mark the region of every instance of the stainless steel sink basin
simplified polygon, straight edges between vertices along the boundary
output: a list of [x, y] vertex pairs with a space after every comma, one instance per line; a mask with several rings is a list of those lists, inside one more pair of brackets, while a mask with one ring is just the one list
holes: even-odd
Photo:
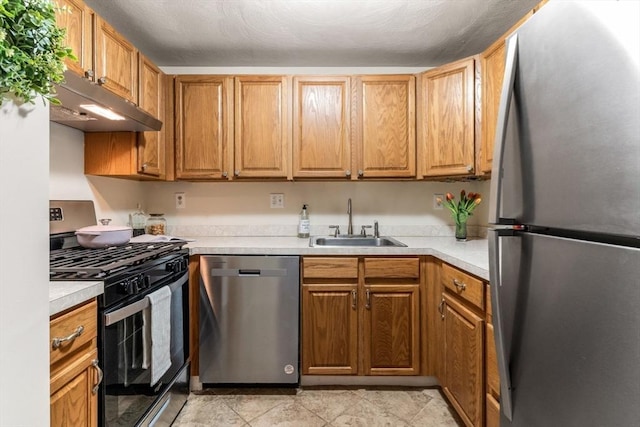
[[378, 237], [346, 236], [332, 237], [334, 236], [311, 236], [309, 246], [312, 247], [404, 247], [408, 246], [393, 238], [386, 236]]

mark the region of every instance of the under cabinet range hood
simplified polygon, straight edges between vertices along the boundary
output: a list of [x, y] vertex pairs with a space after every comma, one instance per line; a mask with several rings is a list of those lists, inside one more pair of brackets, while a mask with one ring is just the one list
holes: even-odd
[[87, 132], [138, 131], [159, 131], [162, 127], [162, 122], [136, 106], [132, 103], [110, 92], [99, 85], [77, 75], [67, 69], [65, 73], [65, 82], [56, 86], [56, 97], [60, 100], [61, 105], [51, 105], [50, 120], [55, 122]]

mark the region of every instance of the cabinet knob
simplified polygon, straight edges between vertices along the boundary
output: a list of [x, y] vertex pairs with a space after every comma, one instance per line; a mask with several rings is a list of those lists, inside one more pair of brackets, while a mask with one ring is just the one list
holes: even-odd
[[236, 170], [235, 169], [234, 174], [236, 177], [240, 175], [240, 171], [239, 170]]
[[457, 279], [453, 279], [453, 283], [457, 290], [458, 289], [460, 291], [464, 291], [466, 288], [466, 284], [463, 282], [458, 281]]
[[358, 170], [358, 175], [359, 177], [363, 177], [364, 173], [363, 170]]
[[222, 177], [226, 177], [224, 178], [228, 177], [228, 173], [229, 172], [226, 171], [222, 172]]
[[148, 164], [147, 163], [143, 163], [142, 165], [142, 169], [143, 171], [147, 169], [146, 168], [148, 167]]
[[107, 78], [103, 76], [104, 77], [101, 77], [97, 79], [97, 83], [100, 85], [102, 85], [106, 84], [107, 80]]
[[473, 165], [467, 165], [466, 168], [468, 172], [473, 172], [474, 168]]
[[93, 80], [95, 74], [93, 70], [89, 69], [87, 70], [86, 70], [84, 74], [85, 78], [90, 79], [88, 80]]
[[349, 177], [351, 176], [351, 170], [346, 170], [345, 173], [346, 176]]

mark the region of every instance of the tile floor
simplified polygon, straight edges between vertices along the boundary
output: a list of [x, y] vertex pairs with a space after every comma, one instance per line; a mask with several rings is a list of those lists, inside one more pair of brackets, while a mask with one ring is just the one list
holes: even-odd
[[350, 426], [375, 427], [379, 426], [402, 427], [408, 426], [439, 427], [458, 427], [463, 425], [459, 418], [449, 406], [438, 389], [406, 388], [350, 388], [306, 387], [302, 389], [205, 389], [200, 392], [192, 393], [173, 425], [175, 427], [223, 426], [280, 427], [327, 427]]

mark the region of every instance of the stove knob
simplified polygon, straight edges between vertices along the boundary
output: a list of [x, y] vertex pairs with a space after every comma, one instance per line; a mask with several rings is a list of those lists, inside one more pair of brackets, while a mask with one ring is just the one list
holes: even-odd
[[143, 284], [144, 288], [149, 288], [151, 284], [151, 279], [149, 275], [144, 275], [143, 278]]
[[129, 295], [133, 295], [135, 292], [135, 290], [130, 281], [131, 280], [125, 280], [121, 282], [120, 282], [118, 286], [119, 288], [121, 293]]
[[175, 272], [177, 267], [175, 262], [168, 262], [166, 265], [166, 271], [171, 272]]

